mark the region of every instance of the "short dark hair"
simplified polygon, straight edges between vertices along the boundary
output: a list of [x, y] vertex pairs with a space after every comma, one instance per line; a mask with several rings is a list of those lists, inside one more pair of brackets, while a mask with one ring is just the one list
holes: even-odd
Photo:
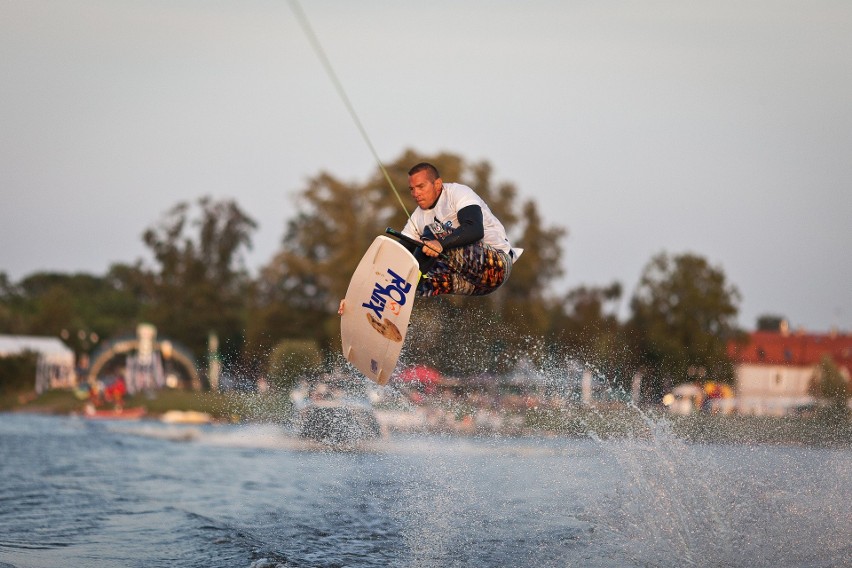
[[426, 162], [421, 162], [412, 167], [409, 171], [407, 175], [411, 176], [422, 171], [427, 171], [430, 176], [431, 176], [433, 181], [441, 177], [436, 167], [430, 163]]

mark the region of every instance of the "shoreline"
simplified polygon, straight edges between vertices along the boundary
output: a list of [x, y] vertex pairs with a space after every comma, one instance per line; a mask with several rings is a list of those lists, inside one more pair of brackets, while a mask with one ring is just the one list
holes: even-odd
[[[530, 409], [520, 411], [461, 409], [439, 404], [427, 404], [404, 409], [375, 407], [374, 412], [387, 433], [422, 433], [460, 436], [502, 436], [507, 437], [530, 436], [645, 440], [664, 437], [695, 443], [743, 445], [795, 445], [831, 448], [852, 448], [852, 414], [825, 412], [807, 416], [788, 417], [731, 415], [696, 413], [685, 416], [674, 416], [656, 408], [639, 409], [628, 406], [587, 407], [574, 405], [558, 408]], [[167, 412], [176, 421], [204, 420], [213, 423], [287, 423], [293, 418], [293, 408], [288, 397], [235, 393], [229, 394], [183, 391], [160, 391], [153, 395], [137, 395], [125, 398], [124, 409], [144, 409], [144, 414], [133, 419], [168, 421]], [[20, 393], [0, 399], [0, 412], [85, 416], [86, 400], [79, 400], [71, 391], [49, 391], [36, 397], [33, 393]]]

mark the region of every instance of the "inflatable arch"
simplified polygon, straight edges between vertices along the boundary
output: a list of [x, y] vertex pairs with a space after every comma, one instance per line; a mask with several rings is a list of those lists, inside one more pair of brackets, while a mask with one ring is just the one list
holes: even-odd
[[[114, 341], [94, 355], [88, 374], [88, 381], [94, 381], [108, 363], [118, 356], [127, 355], [139, 352], [141, 348], [146, 349], [145, 340], [137, 338], [129, 338]], [[162, 357], [164, 363], [171, 362], [180, 367], [189, 379], [191, 387], [195, 390], [201, 390], [201, 380], [194, 359], [182, 349], [174, 347], [170, 341], [154, 341], [148, 345]]]

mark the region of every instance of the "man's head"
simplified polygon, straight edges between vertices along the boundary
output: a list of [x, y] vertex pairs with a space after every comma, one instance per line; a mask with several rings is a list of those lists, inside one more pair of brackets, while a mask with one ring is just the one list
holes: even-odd
[[438, 170], [430, 163], [422, 162], [412, 167], [409, 171], [409, 189], [414, 200], [421, 209], [428, 209], [434, 206], [442, 190], [442, 182]]

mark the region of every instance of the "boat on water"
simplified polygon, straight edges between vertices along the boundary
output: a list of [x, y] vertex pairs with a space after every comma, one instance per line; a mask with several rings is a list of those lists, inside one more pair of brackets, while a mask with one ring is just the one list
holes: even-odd
[[320, 381], [296, 390], [291, 394], [295, 409], [294, 423], [295, 431], [299, 437], [333, 447], [348, 447], [381, 437], [382, 431], [371, 404], [365, 398], [356, 396], [334, 387], [334, 381], [326, 382]]
[[213, 418], [209, 413], [189, 410], [185, 411], [175, 410], [171, 410], [166, 412], [160, 417], [160, 421], [167, 424], [190, 424], [194, 425], [203, 424], [209, 424], [213, 422]]
[[117, 407], [110, 409], [98, 409], [91, 405], [87, 405], [83, 414], [86, 419], [93, 420], [138, 420], [145, 416], [147, 410], [143, 407], [130, 407], [132, 408]]
[[319, 401], [311, 403], [300, 409], [296, 418], [296, 428], [300, 437], [335, 446], [349, 445], [381, 437], [381, 428], [372, 409], [352, 401], [337, 401]]

